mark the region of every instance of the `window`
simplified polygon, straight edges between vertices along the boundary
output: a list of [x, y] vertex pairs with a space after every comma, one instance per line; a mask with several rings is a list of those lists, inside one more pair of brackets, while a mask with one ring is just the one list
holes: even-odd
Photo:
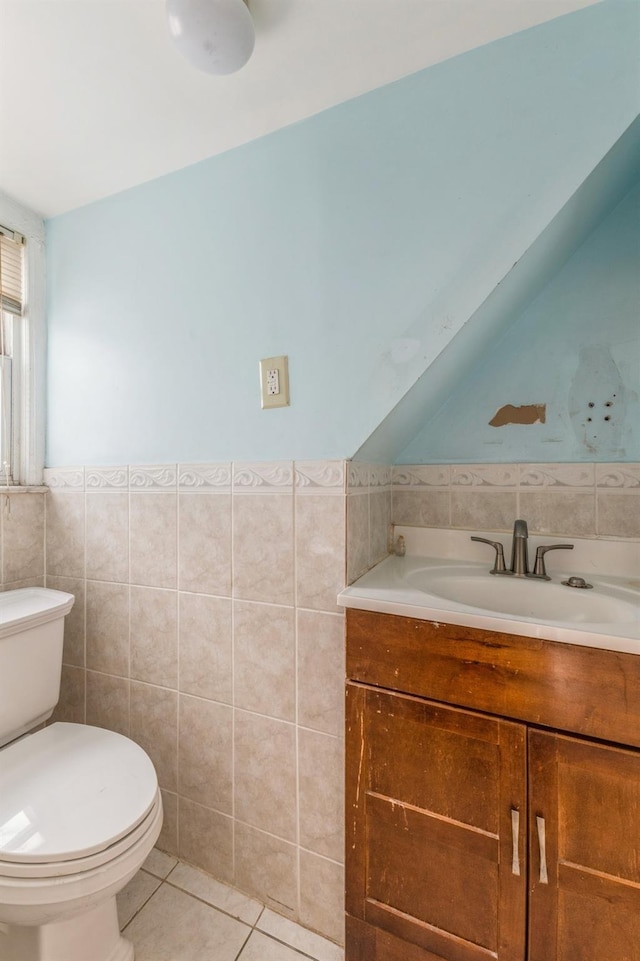
[[[18, 439], [14, 430], [14, 411], [17, 416], [13, 386], [14, 382], [13, 373], [14, 359], [17, 373], [20, 369], [22, 330], [24, 274], [23, 263], [24, 239], [21, 235], [0, 226], [0, 484], [8, 486], [13, 483], [13, 466], [15, 445]], [[16, 401], [19, 389], [16, 382]], [[15, 426], [19, 432], [19, 424]]]
[[29, 486], [41, 484], [44, 455], [44, 367], [45, 345], [44, 304], [44, 225], [41, 219], [0, 192], [0, 486]]

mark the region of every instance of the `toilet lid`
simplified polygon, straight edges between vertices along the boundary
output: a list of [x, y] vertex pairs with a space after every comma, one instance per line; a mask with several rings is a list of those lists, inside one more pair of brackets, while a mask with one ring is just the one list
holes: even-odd
[[157, 777], [152, 762], [142, 748], [127, 738], [113, 732], [83, 725], [58, 722], [0, 750], [0, 861], [44, 863], [84, 857], [104, 849], [132, 831], [151, 809], [157, 792]]

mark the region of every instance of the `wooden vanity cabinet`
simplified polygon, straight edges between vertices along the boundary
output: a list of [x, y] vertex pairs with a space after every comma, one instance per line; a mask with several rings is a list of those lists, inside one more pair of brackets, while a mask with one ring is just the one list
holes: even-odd
[[[640, 961], [640, 753], [531, 729], [529, 733], [529, 912], [528, 959], [536, 961]], [[541, 830], [543, 834], [547, 881], [541, 868]]]
[[395, 936], [399, 942], [391, 953], [369, 948], [354, 952], [351, 936], [360, 928], [352, 925], [347, 954], [348, 961], [404, 961], [406, 941], [423, 949], [415, 959], [449, 958], [471, 961], [494, 957], [517, 959], [525, 934], [526, 886], [522, 873], [502, 872], [501, 863], [512, 863], [512, 810], [521, 818], [519, 857], [524, 857], [526, 749], [524, 726], [455, 709], [434, 702], [349, 683], [347, 693], [348, 754], [347, 897], [347, 915]]
[[351, 610], [347, 612], [347, 683], [346, 961], [640, 961], [640, 736], [640, 658], [539, 640], [485, 632], [399, 617]]

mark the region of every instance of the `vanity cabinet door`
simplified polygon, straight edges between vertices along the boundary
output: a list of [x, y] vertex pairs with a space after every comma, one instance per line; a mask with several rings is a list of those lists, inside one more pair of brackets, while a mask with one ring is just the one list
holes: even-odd
[[564, 736], [533, 731], [529, 733], [530, 776], [529, 799], [530, 871], [530, 910], [529, 961], [640, 961], [640, 752], [596, 744]]
[[523, 961], [527, 887], [526, 842], [526, 730], [524, 726], [409, 696], [351, 683], [347, 691], [347, 961], [489, 961]]

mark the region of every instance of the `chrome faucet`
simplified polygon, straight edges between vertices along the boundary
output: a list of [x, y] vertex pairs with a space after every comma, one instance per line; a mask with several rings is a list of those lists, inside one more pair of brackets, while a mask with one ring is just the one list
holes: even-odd
[[470, 540], [490, 544], [496, 552], [494, 567], [489, 573], [534, 578], [545, 580], [551, 580], [545, 571], [544, 556], [549, 550], [564, 549], [573, 549], [573, 545], [569, 544], [545, 545], [537, 548], [534, 572], [529, 572], [528, 561], [528, 529], [526, 521], [522, 519], [517, 519], [514, 524], [512, 541], [511, 568], [506, 568], [504, 557], [504, 549], [502, 543], [473, 535]]

